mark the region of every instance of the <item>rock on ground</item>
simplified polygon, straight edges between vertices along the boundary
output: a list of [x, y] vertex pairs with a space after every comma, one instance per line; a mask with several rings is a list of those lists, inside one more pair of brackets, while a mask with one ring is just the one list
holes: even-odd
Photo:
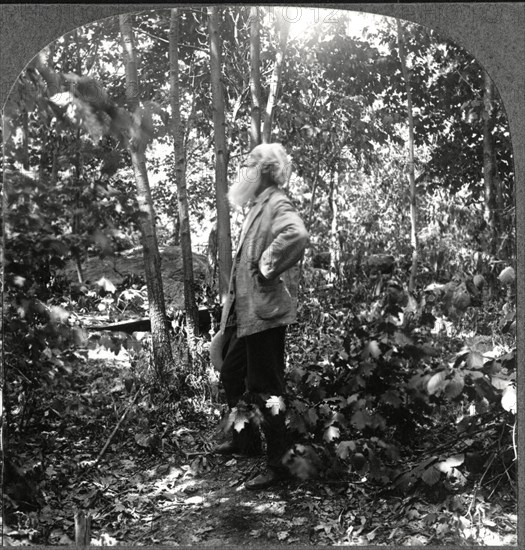
[[[142, 247], [137, 247], [114, 256], [102, 258], [96, 257], [90, 257], [82, 264], [84, 283], [94, 283], [103, 277], [109, 279], [113, 284], [117, 285], [123, 281], [125, 277], [131, 274], [144, 278], [145, 276]], [[184, 309], [183, 266], [181, 250], [178, 246], [159, 247], [161, 258], [161, 270], [167, 309]], [[209, 278], [209, 269], [206, 256], [194, 253], [193, 260], [194, 277], [197, 282], [206, 282]], [[77, 271], [74, 262], [69, 262], [64, 271], [64, 275], [72, 282], [78, 281]]]

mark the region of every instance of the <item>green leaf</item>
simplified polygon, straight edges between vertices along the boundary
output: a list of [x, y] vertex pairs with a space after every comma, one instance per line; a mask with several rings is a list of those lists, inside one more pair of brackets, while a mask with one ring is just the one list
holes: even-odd
[[510, 381], [499, 377], [494, 376], [492, 377], [491, 378], [491, 382], [492, 386], [499, 390], [505, 390], [511, 383]]
[[481, 369], [483, 366], [483, 355], [479, 352], [475, 351], [471, 351], [468, 355], [467, 357], [466, 364], [469, 369]]
[[440, 471], [447, 474], [449, 473], [451, 469], [455, 468], [463, 463], [465, 458], [464, 453], [460, 453], [452, 456], [443, 461], [436, 464], [435, 467]]
[[337, 446], [336, 451], [337, 455], [343, 460], [347, 459], [350, 454], [356, 451], [356, 445], [354, 441], [341, 441]]
[[358, 430], [362, 431], [368, 424], [369, 419], [369, 415], [364, 412], [365, 411], [359, 410], [352, 415], [351, 420], [352, 425], [354, 425]]
[[455, 373], [454, 377], [450, 380], [448, 382], [445, 388], [445, 395], [449, 398], [453, 399], [459, 396], [463, 389], [465, 384], [463, 375], [459, 373]]
[[413, 340], [400, 331], [396, 331], [394, 338], [396, 345], [400, 346], [401, 347], [405, 347], [413, 344]]
[[378, 342], [375, 340], [373, 340], [368, 343], [367, 347], [367, 351], [366, 355], [376, 359], [381, 355], [381, 350], [380, 350]]
[[447, 371], [439, 371], [430, 378], [427, 384], [427, 390], [430, 395], [433, 395], [439, 391], [444, 387], [446, 383], [446, 379]]
[[394, 390], [387, 390], [380, 398], [381, 402], [392, 405], [392, 406], [396, 408], [400, 406], [402, 404], [402, 400], [400, 397], [399, 392], [398, 392]]
[[351, 461], [352, 465], [354, 469], [358, 471], [363, 470], [363, 469], [367, 463], [366, 458], [362, 453], [356, 453], [352, 456]]
[[235, 431], [239, 432], [243, 430], [244, 426], [249, 423], [249, 419], [245, 414], [241, 412], [237, 412], [237, 414], [233, 423], [233, 427]]
[[300, 456], [296, 455], [288, 462], [286, 464], [292, 474], [300, 479], [304, 480], [313, 477], [317, 474], [318, 468], [320, 462], [319, 458], [313, 449], [307, 447], [305, 450], [305, 456]]
[[435, 467], [437, 466], [432, 465], [422, 473], [421, 479], [428, 485], [431, 486], [438, 482], [441, 476], [440, 471]]
[[335, 439], [338, 439], [340, 436], [340, 431], [338, 427], [334, 426], [329, 426], [325, 431], [323, 438], [326, 442], [331, 442]]
[[359, 395], [360, 394], [356, 393], [351, 395], [347, 398], [347, 404], [349, 405], [355, 402], [359, 399]]

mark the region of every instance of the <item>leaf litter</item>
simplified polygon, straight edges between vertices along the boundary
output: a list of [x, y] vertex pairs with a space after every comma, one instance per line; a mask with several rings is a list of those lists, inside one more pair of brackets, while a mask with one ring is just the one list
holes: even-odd
[[[450, 495], [437, 505], [422, 491], [414, 490], [409, 497], [399, 493], [385, 494], [383, 488], [348, 475], [333, 479], [297, 479], [260, 492], [247, 491], [243, 484], [264, 467], [264, 457], [218, 456], [207, 451], [216, 433], [216, 427], [187, 421], [184, 428], [173, 429], [165, 446], [142, 446], [143, 440], [135, 436], [131, 422], [123, 424], [102, 459], [96, 463], [104, 437], [96, 423], [89, 423], [89, 416], [84, 413], [77, 418], [86, 424], [75, 431], [83, 437], [61, 437], [60, 430], [67, 422], [56, 426], [55, 446], [48, 454], [45, 474], [48, 479], [41, 509], [26, 514], [25, 524], [4, 526], [4, 543], [11, 545], [38, 543], [71, 545], [76, 534], [72, 511], [79, 508], [92, 516], [91, 544], [109, 546], [118, 544], [145, 545], [237, 545], [257, 547], [263, 545], [406, 545], [471, 543], [516, 544], [516, 531], [512, 516], [504, 502], [487, 505], [480, 496], [477, 500], [467, 493]], [[433, 457], [421, 466], [429, 468], [427, 476], [454, 469], [464, 458], [460, 453], [445, 460]], [[113, 425], [108, 421], [104, 430], [109, 433]], [[477, 507], [471, 510], [474, 499]]]

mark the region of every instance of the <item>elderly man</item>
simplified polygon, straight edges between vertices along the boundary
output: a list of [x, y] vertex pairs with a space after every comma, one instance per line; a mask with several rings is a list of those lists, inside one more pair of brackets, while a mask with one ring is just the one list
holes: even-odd
[[[229, 292], [223, 306], [221, 325], [223, 340], [221, 378], [230, 407], [238, 406], [240, 401], [257, 406], [263, 417], [261, 426], [265, 435], [267, 452], [267, 470], [245, 484], [247, 489], [263, 489], [286, 477], [288, 473], [281, 460], [288, 447], [284, 415], [284, 404], [281, 397], [285, 389], [284, 375], [285, 363], [285, 330], [296, 318], [299, 269], [298, 265], [308, 241], [308, 234], [300, 217], [288, 198], [280, 188], [290, 177], [291, 163], [282, 145], [274, 143], [257, 145], [250, 153], [241, 168], [238, 179], [230, 189], [228, 197], [232, 204], [241, 207], [252, 204], [244, 221], [230, 279]], [[257, 428], [249, 424], [239, 433], [233, 429], [232, 439], [216, 447], [219, 453], [237, 452], [254, 453], [261, 449]], [[252, 446], [245, 445], [248, 439]]]

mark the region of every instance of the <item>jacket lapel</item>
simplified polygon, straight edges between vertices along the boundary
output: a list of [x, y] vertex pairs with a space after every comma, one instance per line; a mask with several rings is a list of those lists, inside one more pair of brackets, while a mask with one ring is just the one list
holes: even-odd
[[246, 218], [244, 222], [239, 241], [237, 248], [237, 253], [241, 250], [242, 245], [247, 233], [257, 216], [259, 215], [275, 188], [273, 186], [263, 191], [256, 202], [252, 207], [248, 213]]

